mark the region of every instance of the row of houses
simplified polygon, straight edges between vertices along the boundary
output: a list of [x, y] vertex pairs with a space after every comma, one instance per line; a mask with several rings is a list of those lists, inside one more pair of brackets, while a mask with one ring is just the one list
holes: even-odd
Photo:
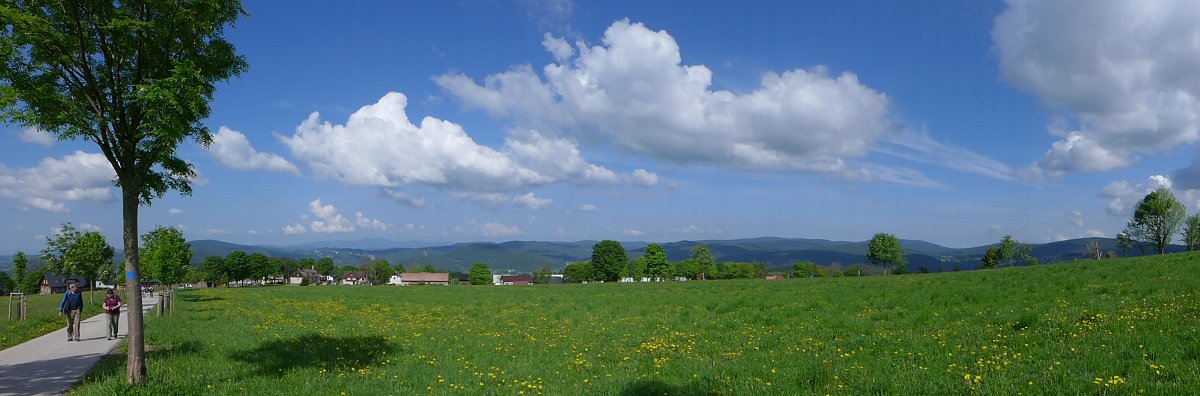
[[[308, 284], [319, 285], [339, 284], [344, 285], [363, 285], [372, 284], [366, 271], [355, 271], [344, 274], [340, 282], [331, 276], [323, 275], [313, 269], [302, 269], [295, 272], [289, 279], [289, 283], [295, 285], [304, 284], [306, 279]], [[406, 286], [415, 285], [450, 285], [450, 273], [443, 273], [414, 272], [410, 273], [393, 274], [385, 284]]]
[[[327, 285], [331, 284], [348, 285], [363, 285], [372, 284], [366, 271], [357, 271], [345, 273], [340, 281], [331, 276], [323, 275], [313, 269], [302, 269], [295, 272], [289, 279], [289, 283], [295, 285], [304, 284], [305, 280], [311, 285]], [[453, 282], [459, 284], [465, 285], [470, 283], [468, 274], [463, 274], [457, 279], [452, 280], [449, 273], [412, 272], [392, 274], [385, 284], [402, 286], [421, 285], [449, 285]], [[529, 285], [534, 283], [532, 275], [492, 275], [492, 285]], [[562, 274], [553, 274], [549, 280], [551, 284], [559, 284], [566, 283]]]
[[[39, 285], [38, 294], [58, 294], [65, 293], [71, 284], [75, 284], [79, 285], [85, 290], [89, 289], [84, 278], [76, 275], [62, 275], [48, 272], [42, 275]], [[91, 285], [91, 290], [116, 288], [115, 284], [108, 284], [98, 280]], [[154, 280], [143, 280], [142, 286], [152, 287], [157, 286], [158, 282]]]

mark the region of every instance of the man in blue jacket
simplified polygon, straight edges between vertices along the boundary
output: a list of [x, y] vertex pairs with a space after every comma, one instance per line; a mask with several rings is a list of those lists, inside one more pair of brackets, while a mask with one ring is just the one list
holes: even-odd
[[69, 291], [64, 294], [64, 298], [60, 304], [60, 309], [59, 316], [66, 314], [68, 319], [68, 328], [67, 326], [68, 341], [80, 341], [80, 328], [83, 305], [82, 293], [78, 291], [78, 284], [70, 284]]

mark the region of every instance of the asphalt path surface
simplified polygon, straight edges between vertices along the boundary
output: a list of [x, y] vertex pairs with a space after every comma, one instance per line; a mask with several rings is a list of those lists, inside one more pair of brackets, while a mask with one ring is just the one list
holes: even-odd
[[[80, 342], [67, 341], [66, 327], [7, 349], [0, 352], [0, 396], [15, 395], [64, 395], [76, 384], [106, 355], [112, 352], [126, 338], [128, 327], [126, 307], [122, 307], [118, 330], [118, 339], [107, 340], [107, 317], [103, 312], [82, 320]], [[148, 314], [157, 302], [157, 296], [143, 298], [143, 312]], [[63, 316], [63, 325], [67, 321]]]

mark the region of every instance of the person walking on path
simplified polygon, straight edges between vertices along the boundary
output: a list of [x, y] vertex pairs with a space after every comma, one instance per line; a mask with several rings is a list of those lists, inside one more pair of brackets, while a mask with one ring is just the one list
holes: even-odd
[[[80, 383], [92, 368], [105, 357], [113, 353], [124, 353], [116, 350], [122, 345], [122, 339], [106, 340], [98, 337], [107, 329], [106, 313], [98, 312], [82, 319], [81, 328], [90, 340], [86, 343], [62, 343], [62, 337], [67, 329], [59, 328], [42, 336], [0, 351], [0, 396], [18, 395], [22, 396], [61, 395], [69, 394], [71, 388]], [[158, 302], [157, 296], [143, 301], [143, 313], [152, 311]], [[128, 321], [120, 326], [122, 333], [128, 329]], [[121, 311], [128, 311], [128, 306], [123, 304]]]
[[80, 327], [82, 316], [83, 302], [82, 295], [77, 284], [70, 284], [70, 290], [64, 294], [64, 298], [60, 304], [60, 309], [59, 316], [66, 314], [68, 321], [67, 333], [68, 337], [68, 341], [80, 341]]
[[115, 294], [113, 289], [109, 289], [106, 294], [106, 297], [103, 304], [108, 321], [108, 341], [117, 338], [118, 326], [118, 321], [120, 313], [120, 309], [122, 302], [119, 296]]

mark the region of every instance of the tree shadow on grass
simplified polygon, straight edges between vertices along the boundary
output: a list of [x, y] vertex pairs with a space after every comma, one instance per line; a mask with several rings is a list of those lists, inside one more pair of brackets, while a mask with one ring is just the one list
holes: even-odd
[[668, 396], [698, 396], [717, 395], [721, 393], [706, 390], [701, 382], [694, 382], [684, 385], [674, 385], [658, 380], [640, 380], [628, 384], [619, 395], [626, 396], [640, 396], [645, 395]]
[[255, 366], [254, 375], [276, 376], [281, 372], [296, 369], [321, 367], [326, 368], [362, 368], [374, 366], [399, 350], [397, 345], [380, 336], [361, 336], [329, 337], [317, 334], [311, 334], [302, 337], [265, 342], [257, 347], [230, 355], [231, 359]]
[[202, 295], [190, 293], [179, 293], [178, 298], [181, 300], [189, 302], [200, 302], [221, 301], [226, 298], [218, 296]]
[[[117, 376], [124, 378], [126, 369], [127, 357], [127, 343], [103, 357], [92, 370], [86, 374], [82, 382], [87, 383], [99, 382], [106, 378]], [[199, 353], [204, 348], [199, 341], [186, 341], [177, 345], [146, 345], [146, 361], [153, 361], [172, 357]]]

